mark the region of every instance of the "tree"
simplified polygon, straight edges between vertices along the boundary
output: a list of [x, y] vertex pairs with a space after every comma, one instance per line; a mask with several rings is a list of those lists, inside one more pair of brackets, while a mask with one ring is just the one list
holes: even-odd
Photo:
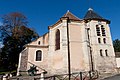
[[19, 58], [19, 54], [24, 48], [23, 46], [28, 43], [29, 43], [37, 38], [38, 38], [38, 34], [33, 30], [25, 26], [27, 26], [27, 19], [23, 14], [16, 12], [15, 13], [11, 13], [7, 15], [6, 15], [2, 18], [3, 20], [3, 24], [0, 28], [1, 32], [1, 40], [3, 41], [3, 45], [4, 45], [2, 48], [1, 56], [2, 56], [1, 64], [2, 66], [0, 67], [4, 67], [7, 70], [14, 70], [18, 67], [16, 66], [18, 63]]
[[120, 40], [119, 39], [115, 39], [113, 42], [113, 44], [115, 52], [120, 52]]

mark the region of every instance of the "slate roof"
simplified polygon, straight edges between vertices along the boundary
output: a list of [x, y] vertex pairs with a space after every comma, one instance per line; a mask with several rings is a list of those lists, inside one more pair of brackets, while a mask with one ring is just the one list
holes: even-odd
[[89, 8], [88, 11], [85, 16], [84, 19], [104, 19], [102, 17], [93, 11], [93, 9]]
[[69, 11], [68, 9], [67, 13], [62, 16], [63, 17], [69, 17], [70, 20], [74, 20], [79, 21], [82, 19], [80, 19], [70, 12]]
[[110, 23], [110, 21], [106, 19], [105, 19], [95, 12], [94, 12], [92, 8], [89, 8], [85, 16], [84, 15], [84, 20], [100, 20], [105, 21], [109, 23]]

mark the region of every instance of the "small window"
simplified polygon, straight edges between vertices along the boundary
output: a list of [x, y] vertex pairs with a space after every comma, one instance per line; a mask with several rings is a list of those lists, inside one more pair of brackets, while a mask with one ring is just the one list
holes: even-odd
[[100, 49], [100, 56], [103, 56], [102, 51], [102, 49]]
[[98, 43], [101, 43], [101, 39], [99, 37], [98, 39]]
[[38, 41], [38, 45], [40, 45], [40, 41]]
[[42, 59], [42, 52], [43, 51], [39, 50], [37, 51], [36, 52], [36, 61], [41, 61]]
[[105, 45], [106, 43], [106, 38], [103, 38], [103, 41]]
[[106, 56], [108, 56], [108, 51], [106, 49], [105, 52]]
[[100, 36], [100, 29], [98, 25], [96, 25], [96, 28], [97, 36]]

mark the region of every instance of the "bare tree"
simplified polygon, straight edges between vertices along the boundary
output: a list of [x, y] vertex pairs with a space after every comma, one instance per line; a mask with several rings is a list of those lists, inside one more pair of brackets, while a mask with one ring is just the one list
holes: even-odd
[[2, 35], [2, 39], [3, 38], [7, 36], [10, 36], [14, 34], [16, 34], [17, 29], [21, 27], [22, 26], [27, 26], [27, 19], [22, 13], [16, 12], [12, 12], [14, 13], [10, 13], [6, 15], [5, 14], [2, 18], [3, 22], [3, 24], [4, 25], [0, 26], [1, 33], [5, 35]]

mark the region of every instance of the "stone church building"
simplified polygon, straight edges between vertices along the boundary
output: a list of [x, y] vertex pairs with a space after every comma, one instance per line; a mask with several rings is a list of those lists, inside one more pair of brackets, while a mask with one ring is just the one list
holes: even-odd
[[20, 71], [26, 71], [30, 69], [30, 66], [37, 66], [37, 69], [40, 71], [36, 72], [39, 74], [43, 72], [47, 71], [47, 74], [51, 75], [58, 74], [65, 74], [69, 72], [69, 68], [71, 71], [71, 73], [83, 71], [97, 70], [98, 71], [101, 73], [111, 73], [115, 72], [116, 64], [114, 50], [111, 37], [110, 28], [109, 26], [110, 22], [109, 20], [105, 19], [99, 15], [90, 8], [87, 12], [83, 19], [81, 19], [77, 17], [69, 11], [60, 18], [56, 23], [51, 26], [48, 27], [49, 31], [49, 32], [40, 37], [36, 40], [30, 43], [25, 45], [26, 48], [21, 52], [19, 57], [18, 74], [20, 74]]

